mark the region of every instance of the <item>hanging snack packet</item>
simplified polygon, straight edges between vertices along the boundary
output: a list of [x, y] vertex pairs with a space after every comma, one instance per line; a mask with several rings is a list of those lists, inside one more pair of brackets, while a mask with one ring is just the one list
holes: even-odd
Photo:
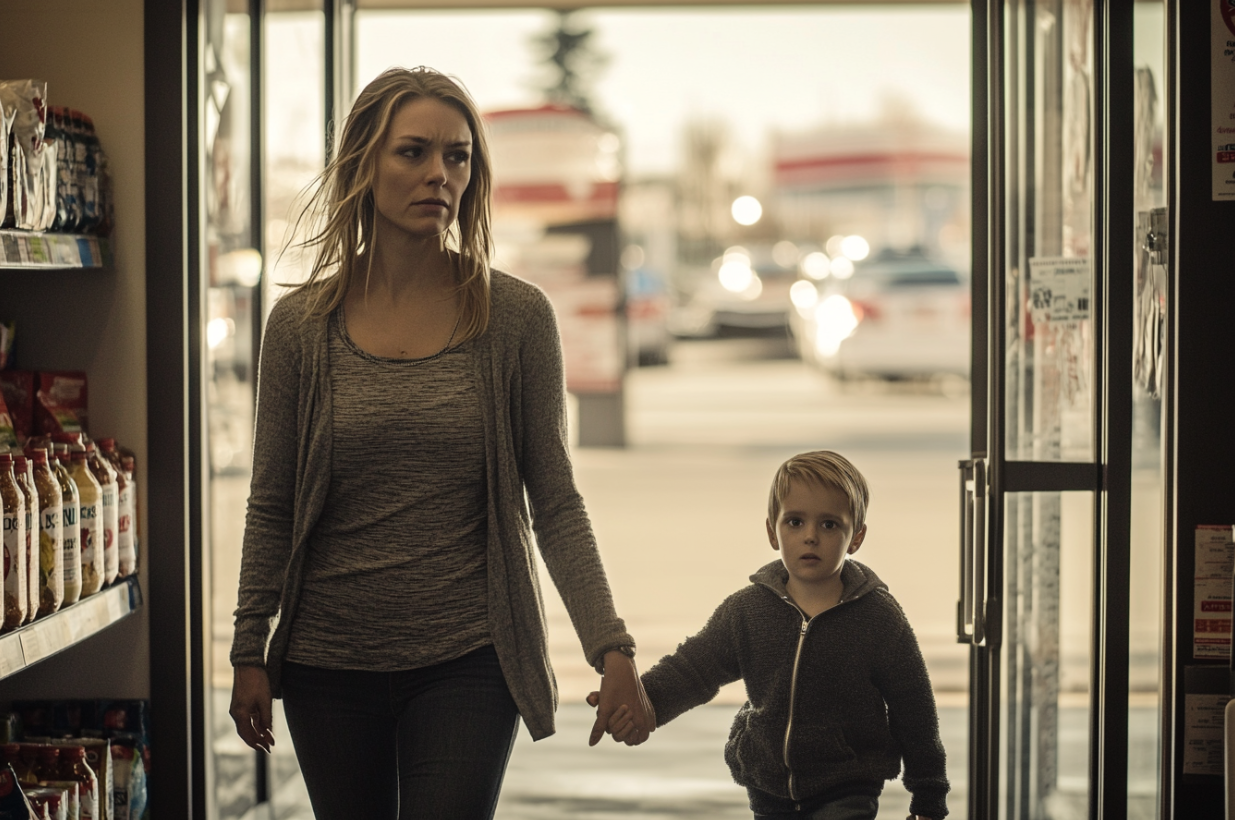
[[[11, 320], [6, 322], [0, 322], [0, 370], [7, 368], [12, 361], [13, 347], [15, 336], [16, 322]], [[0, 261], [3, 261], [3, 253], [0, 251]]]
[[0, 764], [0, 820], [28, 820], [35, 816], [32, 808], [19, 787], [16, 775], [9, 763]]
[[83, 431], [89, 430], [88, 404], [88, 385], [86, 372], [80, 371], [43, 371], [38, 374], [37, 389], [45, 393], [52, 402], [59, 407], [70, 410], [80, 424]]
[[17, 446], [18, 442], [14, 424], [3, 397], [3, 393], [0, 391], [0, 450]]
[[15, 111], [10, 113], [4, 105], [0, 102], [0, 223], [3, 223], [8, 206], [10, 183], [10, 149], [11, 129]]
[[44, 159], [47, 152], [44, 140], [46, 81], [28, 79], [0, 81], [0, 105], [15, 114], [11, 133], [17, 149], [10, 158], [12, 167], [21, 164], [20, 174], [14, 173], [14, 190], [12, 191], [14, 227], [27, 230], [44, 230], [54, 220], [55, 162], [53, 150], [50, 169]]
[[35, 372], [20, 370], [0, 370], [0, 392], [3, 396], [19, 443], [33, 434], [34, 410], [34, 403], [36, 376]]

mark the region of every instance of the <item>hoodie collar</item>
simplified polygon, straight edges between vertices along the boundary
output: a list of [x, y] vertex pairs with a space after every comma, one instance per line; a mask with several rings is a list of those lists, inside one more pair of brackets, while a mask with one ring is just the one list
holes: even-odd
[[[886, 584], [867, 566], [851, 558], [846, 559], [841, 571], [842, 590], [841, 602], [848, 602], [877, 589], [887, 589]], [[751, 582], [768, 588], [780, 598], [788, 597], [787, 588], [788, 572], [781, 561], [776, 560], [767, 564], [750, 576]]]

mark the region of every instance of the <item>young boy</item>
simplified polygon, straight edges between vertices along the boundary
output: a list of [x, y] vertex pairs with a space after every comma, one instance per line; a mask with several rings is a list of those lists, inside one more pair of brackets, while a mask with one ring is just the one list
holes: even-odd
[[[724, 755], [736, 782], [746, 787], [756, 820], [874, 820], [884, 782], [899, 775], [904, 760], [904, 785], [912, 793], [911, 812], [921, 819], [940, 820], [947, 814], [945, 760], [931, 686], [918, 644], [904, 613], [887, 588], [869, 568], [847, 557], [860, 549], [867, 532], [865, 517], [870, 493], [863, 475], [845, 458], [828, 450], [790, 457], [777, 471], [770, 493], [766, 534], [780, 557], [751, 576], [752, 584], [725, 599], [703, 629], [641, 676], [659, 726], [712, 699], [725, 684], [742, 678], [749, 699], [736, 715]], [[623, 706], [608, 724], [615, 740], [626, 741], [633, 731]]]

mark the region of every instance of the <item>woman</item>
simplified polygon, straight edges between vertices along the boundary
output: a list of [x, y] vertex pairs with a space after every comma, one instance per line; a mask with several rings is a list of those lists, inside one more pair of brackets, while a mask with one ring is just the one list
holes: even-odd
[[614, 710], [625, 703], [636, 713], [642, 741], [654, 724], [633, 663], [634, 642], [616, 613], [588, 518], [573, 481], [567, 446], [561, 349], [552, 310], [542, 291], [489, 267], [491, 169], [479, 112], [464, 90], [447, 76], [423, 69], [385, 71], [360, 94], [345, 124], [337, 152], [307, 210], [321, 230], [307, 243], [317, 251], [308, 281], [278, 302], [270, 316], [262, 348], [252, 487], [247, 516], [232, 661], [235, 676], [231, 714], [248, 746], [271, 750], [270, 697], [279, 695], [317, 819], [491, 818], [520, 716], [535, 740], [551, 735], [556, 698], [533, 555], [533, 536], [576, 628], [587, 659], [603, 674], [600, 709], [590, 742], [595, 745]]

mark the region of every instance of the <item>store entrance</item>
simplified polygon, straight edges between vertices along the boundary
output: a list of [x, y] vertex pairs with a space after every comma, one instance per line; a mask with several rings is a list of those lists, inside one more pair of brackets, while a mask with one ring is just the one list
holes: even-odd
[[1113, 4], [1060, 0], [1042, 3], [975, 4], [975, 64], [984, 87], [974, 97], [989, 124], [979, 138], [991, 164], [974, 183], [987, 197], [976, 233], [989, 313], [976, 319], [972, 457], [961, 463], [962, 541], [957, 636], [970, 646], [970, 818], [1159, 817], [1161, 749], [1162, 458], [1163, 322], [1167, 309], [1165, 253], [1156, 253], [1152, 226], [1165, 204], [1163, 101], [1167, 10], [1162, 3]]
[[[534, 87], [548, 83], [536, 43], [570, 26], [593, 31], [597, 146], [613, 145], [623, 176], [612, 217], [618, 228], [605, 283], [625, 311], [604, 327], [561, 320], [567, 344], [600, 345], [619, 375], [576, 370], [579, 380], [607, 376], [621, 409], [620, 442], [597, 443], [596, 390], [573, 385], [574, 464], [620, 610], [639, 642], [639, 664], [645, 669], [700, 627], [716, 605], [774, 557], [764, 534], [768, 485], [777, 464], [796, 452], [827, 447], [848, 455], [872, 483], [871, 533], [860, 556], [889, 584], [915, 627], [936, 689], [954, 788], [948, 802], [955, 817], [966, 812], [968, 658], [955, 633], [957, 515], [955, 464], [969, 453], [970, 189], [968, 7], [960, 3], [927, 9], [896, 5], [861, 11], [812, 4], [767, 8], [594, 9], [564, 19], [553, 10], [358, 12], [349, 25], [333, 29], [323, 11], [266, 12], [259, 40], [245, 17], [229, 12], [217, 29], [232, 46], [218, 49], [234, 88], [243, 84], [235, 60], [264, 55], [262, 158], [260, 212], [251, 231], [230, 250], [262, 249], [262, 285], [217, 282], [216, 362], [233, 352], [252, 363], [251, 330], [304, 265], [294, 251], [283, 252], [297, 194], [323, 165], [325, 144], [312, 124], [325, 121], [327, 46], [343, 30], [352, 30], [358, 83], [389, 65], [421, 62], [459, 75], [492, 118], [495, 141], [547, 120]], [[586, 807], [642, 816], [748, 817], [745, 793], [732, 783], [721, 754], [734, 711], [744, 698], [739, 684], [666, 728], [641, 749], [584, 745], [590, 711], [582, 699], [596, 684], [556, 594], [546, 593], [551, 651], [561, 693], [558, 735], [534, 745], [521, 735], [504, 785], [500, 818], [583, 817]], [[227, 659], [250, 445], [242, 435], [252, 411], [253, 370], [219, 365], [211, 410], [215, 794], [219, 817], [308, 817], [284, 725], [272, 758], [256, 757], [236, 740], [226, 709], [231, 682]], [[598, 242], [577, 217], [544, 227], [527, 243], [527, 223], [539, 215], [513, 191], [499, 214], [498, 265], [530, 278], [565, 256], [586, 268]], [[900, 783], [890, 783], [881, 804], [888, 816], [905, 816], [909, 799]], [[243, 129], [236, 119], [223, 157], [234, 164]], [[467, 43], [482, 43], [485, 59], [459, 64]], [[683, 61], [673, 82], [659, 80], [670, 57]], [[524, 155], [508, 149], [506, 168]]]

